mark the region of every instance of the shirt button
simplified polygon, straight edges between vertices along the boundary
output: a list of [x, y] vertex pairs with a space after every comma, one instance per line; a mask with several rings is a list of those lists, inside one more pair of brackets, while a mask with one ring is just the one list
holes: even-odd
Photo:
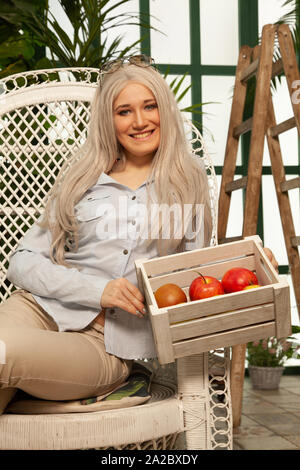
[[123, 249], [123, 254], [126, 255], [128, 254], [128, 250], [126, 248], [124, 251]]
[[135, 219], [134, 221], [133, 219], [131, 223], [133, 224], [131, 225], [133, 225], [137, 224], [136, 223]]
[[132, 200], [135, 200], [136, 198], [135, 194], [132, 198]]

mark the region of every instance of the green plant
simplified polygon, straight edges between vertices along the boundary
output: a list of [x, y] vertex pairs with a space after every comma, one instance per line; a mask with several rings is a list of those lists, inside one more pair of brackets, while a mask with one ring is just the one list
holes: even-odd
[[36, 0], [33, 2], [30, 0], [1, 0], [0, 9], [0, 78], [13, 74], [22, 72], [26, 70], [34, 69], [40, 59], [44, 54], [44, 49], [36, 36], [30, 32], [24, 19], [24, 10], [31, 14], [38, 15], [42, 18], [48, 0]]
[[[70, 35], [62, 28], [60, 15], [54, 15], [50, 9], [48, 0], [38, 0], [34, 2], [27, 0], [2, 0], [0, 8], [0, 65], [2, 77], [15, 73], [32, 69], [63, 67], [99, 67], [107, 61], [130, 54], [136, 53], [139, 44], [144, 38], [139, 39], [125, 48], [121, 47], [122, 35], [120, 34], [111, 40], [111, 33], [121, 27], [135, 25], [147, 27], [140, 19], [139, 13], [119, 13], [118, 8], [125, 4], [129, 4], [132, 0], [121, 0], [117, 1], [107, 0], [58, 0], [72, 31]], [[37, 48], [43, 48], [43, 55], [37, 58], [35, 52]], [[47, 46], [50, 58], [45, 58], [45, 50]]]
[[289, 25], [293, 38], [296, 51], [298, 52], [300, 48], [300, 33], [299, 29], [300, 11], [300, 0], [284, 0], [281, 6], [284, 7], [290, 6], [292, 8], [288, 12], [283, 15], [275, 24], [280, 24], [284, 23]]
[[[125, 26], [138, 25], [144, 28], [155, 29], [151, 26], [147, 26], [147, 21], [142, 22], [138, 13], [120, 13], [117, 8], [126, 4], [129, 8], [131, 0], [58, 0], [73, 33], [69, 36], [61, 25], [61, 19], [50, 10], [48, 0], [2, 0], [0, 10], [0, 78], [27, 70], [62, 67], [99, 67], [110, 60], [140, 52], [139, 45], [145, 38], [141, 38], [123, 49], [121, 45], [122, 35], [117, 35], [114, 39], [110, 39], [113, 31]], [[170, 85], [179, 104], [192, 86], [183, 87], [183, 83], [187, 73], [180, 77], [176, 77]], [[195, 115], [201, 115], [204, 102], [181, 108], [182, 112], [193, 113], [194, 123], [199, 129], [202, 125], [195, 119]], [[49, 57], [45, 57], [45, 47], [49, 52]], [[167, 79], [168, 70], [163, 77]]]
[[[276, 367], [283, 366], [286, 360], [293, 357], [294, 358], [300, 359], [300, 354], [297, 352], [300, 350], [300, 346], [293, 337], [283, 338], [271, 337], [257, 341], [249, 342], [247, 345], [247, 358], [249, 365], [264, 367]], [[300, 333], [300, 328], [296, 326], [292, 326], [292, 333]]]

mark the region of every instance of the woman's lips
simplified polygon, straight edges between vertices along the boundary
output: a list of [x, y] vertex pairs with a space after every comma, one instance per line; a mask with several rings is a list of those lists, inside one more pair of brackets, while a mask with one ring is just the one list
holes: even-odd
[[152, 131], [149, 131], [141, 133], [135, 134], [131, 134], [131, 137], [135, 139], [136, 140], [145, 140], [151, 136], [154, 131], [155, 130], [150, 130]]

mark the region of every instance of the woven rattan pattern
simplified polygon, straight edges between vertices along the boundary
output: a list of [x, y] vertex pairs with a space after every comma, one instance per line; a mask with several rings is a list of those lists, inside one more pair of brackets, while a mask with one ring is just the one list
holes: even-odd
[[[25, 73], [9, 77], [2, 82], [2, 88], [4, 92], [0, 95], [4, 110], [0, 115], [1, 119], [0, 128], [0, 174], [1, 202], [0, 206], [1, 228], [4, 234], [1, 248], [0, 267], [1, 282], [0, 287], [0, 300], [6, 299], [14, 288], [5, 277], [10, 255], [26, 231], [39, 216], [42, 212], [48, 192], [52, 186], [61, 166], [77, 148], [81, 146], [85, 139], [90, 115], [90, 103], [82, 101], [72, 101], [56, 100], [45, 103], [44, 92], [48, 86], [53, 84], [52, 78], [57, 83], [59, 79], [71, 83], [79, 77], [84, 83], [96, 86], [96, 82], [92, 83], [91, 79], [100, 78], [97, 70], [89, 69], [83, 73], [80, 69], [71, 69], [60, 73], [57, 69]], [[217, 187], [213, 165], [209, 159], [202, 136], [190, 122], [186, 119], [185, 124], [191, 146], [191, 150], [203, 159], [209, 175], [212, 210], [213, 217], [217, 218]], [[16, 94], [23, 90], [27, 87], [36, 87], [40, 88], [41, 103], [36, 102], [5, 113], [6, 96]], [[212, 239], [212, 245], [216, 243], [216, 220], [213, 220], [214, 231]], [[14, 85], [15, 89], [11, 90]]]

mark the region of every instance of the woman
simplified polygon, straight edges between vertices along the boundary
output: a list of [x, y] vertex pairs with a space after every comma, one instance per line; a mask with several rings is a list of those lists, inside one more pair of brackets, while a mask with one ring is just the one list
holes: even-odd
[[[133, 359], [156, 357], [150, 322], [146, 313], [143, 295], [137, 287], [134, 259], [157, 256], [209, 244], [211, 231], [209, 198], [206, 174], [201, 164], [190, 153], [183, 128], [181, 115], [173, 95], [165, 81], [145, 56], [138, 56], [106, 66], [93, 103], [89, 134], [86, 142], [70, 163], [63, 167], [50, 194], [43, 218], [28, 231], [11, 258], [7, 278], [20, 288], [0, 308], [0, 340], [6, 345], [6, 362], [0, 365], [0, 414], [19, 388], [36, 397], [53, 400], [72, 400], [104, 394], [124, 381], [130, 372]], [[195, 232], [196, 210], [189, 216], [188, 231], [178, 230], [179, 214], [169, 221], [173, 231], [169, 237], [163, 237], [163, 222], [151, 208], [172, 205], [203, 208], [199, 222]], [[190, 244], [187, 233], [193, 233], [194, 246]]]

